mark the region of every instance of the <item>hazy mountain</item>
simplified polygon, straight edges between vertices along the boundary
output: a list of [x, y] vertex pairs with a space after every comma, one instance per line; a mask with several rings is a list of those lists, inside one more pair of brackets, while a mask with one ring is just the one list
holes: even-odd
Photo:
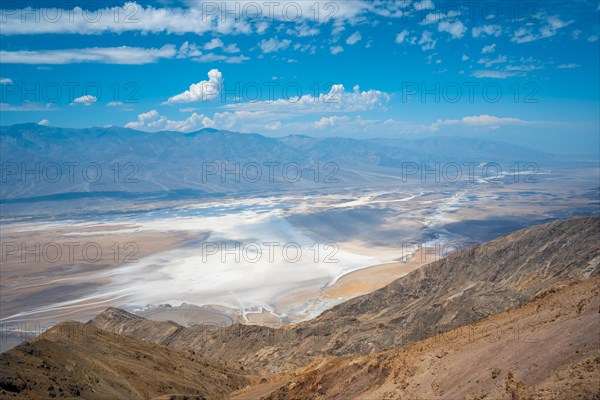
[[118, 192], [135, 193], [147, 193], [183, 190], [195, 190], [197, 195], [225, 193], [272, 191], [321, 187], [325, 184], [345, 186], [372, 182], [373, 177], [365, 174], [372, 172], [401, 176], [408, 163], [493, 162], [501, 163], [505, 170], [516, 161], [549, 165], [558, 161], [551, 155], [523, 147], [485, 140], [440, 137], [416, 140], [386, 139], [361, 140], [341, 138], [320, 139], [297, 135], [280, 138], [270, 138], [255, 134], [247, 134], [207, 129], [185, 134], [174, 132], [146, 133], [120, 127], [76, 129], [58, 128], [29, 124], [0, 127], [0, 139], [2, 163], [2, 185], [0, 195], [2, 199], [28, 198], [71, 193], [83, 195], [92, 192], [118, 196]]

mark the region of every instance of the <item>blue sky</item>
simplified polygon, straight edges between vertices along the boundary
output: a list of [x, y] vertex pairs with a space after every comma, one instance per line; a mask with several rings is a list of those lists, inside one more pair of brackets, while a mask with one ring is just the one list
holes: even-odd
[[597, 152], [599, 131], [599, 1], [444, 1], [239, 1], [164, 1], [154, 2], [19, 1], [2, 3], [0, 57], [1, 125], [33, 121], [59, 127], [125, 126], [146, 131], [169, 130], [188, 132], [206, 127], [274, 136], [294, 135], [363, 137], [415, 137], [455, 135], [503, 140], [558, 152]]

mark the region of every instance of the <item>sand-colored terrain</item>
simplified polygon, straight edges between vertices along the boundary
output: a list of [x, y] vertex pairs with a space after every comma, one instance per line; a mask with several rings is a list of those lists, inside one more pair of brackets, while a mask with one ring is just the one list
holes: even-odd
[[[22, 324], [31, 321], [40, 326], [68, 319], [83, 320], [105, 308], [111, 299], [89, 298], [90, 294], [108, 282], [115, 267], [122, 265], [136, 265], [141, 259], [182, 245], [193, 237], [186, 231], [137, 231], [135, 225], [102, 225], [83, 224], [40, 227], [24, 225], [2, 228], [2, 260], [0, 271], [2, 277], [1, 316], [2, 321], [17, 321]], [[63, 307], [56, 309], [45, 309], [51, 303], [64, 303]]]

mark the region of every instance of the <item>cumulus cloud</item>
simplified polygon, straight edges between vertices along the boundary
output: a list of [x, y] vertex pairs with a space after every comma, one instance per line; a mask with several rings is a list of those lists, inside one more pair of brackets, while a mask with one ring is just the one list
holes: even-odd
[[277, 52], [281, 50], [285, 50], [291, 44], [291, 40], [285, 39], [280, 41], [276, 38], [272, 38], [267, 40], [264, 39], [259, 42], [259, 46], [263, 53], [270, 53]]
[[[327, 23], [332, 20], [341, 21], [354, 21], [361, 16], [377, 8], [384, 8], [380, 5], [375, 7], [364, 0], [359, 0], [348, 2], [338, 2], [335, 13], [320, 12], [315, 19], [314, 3], [286, 0], [278, 2], [271, 13], [263, 9], [262, 18], [243, 18], [243, 10], [238, 18], [231, 18], [231, 6], [223, 2], [213, 2], [214, 10], [207, 12], [201, 0], [185, 0], [187, 7], [160, 7], [149, 5], [142, 5], [135, 2], [127, 2], [120, 6], [100, 8], [93, 13], [93, 19], [79, 7], [60, 9], [50, 7], [39, 10], [42, 15], [57, 16], [57, 18], [41, 18], [34, 24], [23, 24], [20, 17], [26, 12], [25, 8], [12, 13], [6, 13], [6, 17], [3, 21], [2, 35], [31, 34], [87, 34], [120, 33], [127, 32], [181, 34], [240, 34], [263, 33], [272, 21], [290, 22], [292, 12], [296, 12], [298, 21], [293, 22], [306, 22]], [[248, 16], [255, 16], [254, 11], [248, 8]]]
[[0, 85], [9, 85], [13, 84], [13, 83], [12, 79], [8, 78], [0, 78]]
[[266, 129], [273, 131], [280, 130], [283, 125], [280, 121], [281, 118], [285, 118], [290, 116], [274, 112], [256, 111], [247, 111], [242, 110], [231, 112], [227, 111], [220, 113], [216, 113], [210, 118], [205, 116], [202, 120], [203, 125], [207, 127], [213, 127], [217, 129], [228, 130], [234, 130], [240, 132], [260, 132]]
[[167, 103], [188, 103], [193, 102], [213, 100], [219, 97], [220, 95], [223, 82], [223, 77], [221, 72], [217, 69], [213, 69], [208, 72], [208, 80], [201, 81], [197, 83], [190, 85], [190, 88], [182, 93], [171, 97], [167, 101]]
[[203, 54], [199, 46], [194, 43], [191, 43], [187, 41], [185, 41], [180, 47], [178, 51], [177, 50], [176, 58], [187, 58], [192, 57], [199, 56]]
[[38, 125], [45, 126], [49, 125], [49, 120], [47, 119], [43, 119], [38, 122]]
[[192, 58], [192, 61], [203, 63], [224, 62], [230, 64], [239, 64], [245, 61], [250, 60], [250, 58], [243, 55], [231, 56], [224, 55], [220, 54], [208, 53], [209, 54], [204, 54], [200, 56]]
[[473, 27], [472, 30], [472, 36], [475, 38], [487, 36], [493, 36], [497, 37], [501, 35], [502, 33], [502, 27], [499, 25], [490, 24], [488, 25], [484, 25], [477, 27]]
[[488, 68], [496, 64], [499, 64], [506, 63], [508, 60], [506, 55], [498, 55], [497, 57], [492, 59], [490, 58], [482, 58], [477, 61], [477, 63], [482, 64], [484, 64], [486, 68]]
[[330, 47], [330, 50], [331, 54], [336, 55], [344, 51], [344, 48], [338, 45], [339, 46], [334, 46]]
[[233, 43], [233, 44], [228, 45], [223, 48], [223, 51], [227, 53], [231, 53], [232, 54], [241, 52], [240, 51], [240, 50], [237, 45], [238, 44]]
[[[409, 42], [408, 35], [411, 33], [406, 29], [396, 35], [395, 41], [400, 44], [405, 42], [405, 41]], [[414, 44], [415, 39], [413, 36], [412, 40], [412, 44]]]
[[53, 111], [59, 109], [52, 103], [45, 103], [26, 101], [20, 104], [11, 104], [3, 102], [0, 103], [0, 111], [9, 112], [19, 112], [42, 111]]
[[349, 117], [331, 116], [329, 117], [323, 117], [320, 119], [314, 122], [314, 126], [317, 128], [321, 128], [330, 127], [336, 125], [337, 122], [343, 121], [347, 121]]
[[155, 109], [148, 112], [144, 113], [138, 115], [138, 120], [134, 122], [129, 122], [124, 126], [128, 128], [151, 132], [164, 131], [168, 131], [189, 132], [211, 126], [212, 120], [202, 114], [194, 113], [187, 118], [182, 120], [170, 120], [166, 117], [160, 114]]
[[316, 51], [317, 49], [315, 45], [308, 44], [304, 44], [296, 43], [293, 48], [298, 51], [303, 52], [307, 52], [311, 54], [316, 54]]
[[478, 78], [485, 78], [504, 79], [518, 75], [516, 73], [507, 71], [489, 70], [478, 70], [473, 72], [472, 76]]
[[452, 37], [454, 39], [462, 38], [467, 29], [461, 21], [452, 22], [446, 21], [441, 21], [438, 25], [438, 32], [444, 32], [449, 33]]
[[521, 27], [514, 32], [511, 41], [518, 43], [526, 43], [549, 37], [555, 36], [558, 31], [574, 22], [575, 21], [563, 21], [557, 16], [547, 16], [540, 21], [541, 26], [536, 31], [528, 27]]
[[454, 119], [438, 120], [430, 126], [434, 130], [438, 130], [441, 126], [448, 125], [456, 125], [458, 124], [468, 126], [479, 126], [498, 127], [502, 125], [532, 125], [540, 123], [536, 121], [528, 121], [516, 118], [504, 117], [499, 117], [488, 115], [481, 115], [477, 116], [468, 116], [458, 120]]
[[302, 23], [286, 30], [286, 34], [293, 36], [302, 37], [306, 37], [318, 35], [320, 31], [317, 27], [311, 26], [305, 23]]
[[199, 46], [194, 43], [184, 42], [177, 52], [177, 58], [191, 58], [192, 61], [204, 63], [213, 62], [223, 62], [233, 64], [238, 64], [251, 59], [243, 55], [239, 55], [233, 56], [228, 54], [239, 53], [240, 51], [236, 44], [225, 46], [223, 42], [219, 39], [214, 39], [204, 45], [203, 50], [209, 50], [220, 49], [227, 54], [203, 53]]
[[91, 105], [96, 103], [98, 98], [92, 95], [84, 95], [82, 96], [74, 99], [72, 103], [70, 103], [74, 105], [77, 104], [82, 104], [85, 106], [91, 106]]
[[580, 65], [578, 64], [572, 63], [568, 63], [570, 64], [561, 64], [556, 67], [558, 69], [574, 69], [580, 67]]
[[282, 127], [282, 123], [278, 121], [273, 121], [275, 122], [270, 123], [265, 126], [268, 130], [274, 131], [278, 130]]
[[413, 3], [413, 5], [415, 9], [420, 11], [421, 10], [435, 9], [435, 6], [432, 0], [424, 0], [420, 1]]
[[481, 51], [482, 54], [494, 53], [496, 46], [495, 42], [494, 44], [488, 45], [483, 47]]
[[203, 50], [212, 50], [218, 48], [222, 48], [224, 45], [223, 41], [221, 39], [217, 38], [213, 38], [213, 39], [205, 44], [203, 48], [205, 49]]
[[341, 112], [351, 112], [364, 111], [376, 109], [385, 109], [390, 99], [390, 95], [384, 92], [373, 90], [361, 91], [357, 84], [351, 91], [346, 91], [342, 84], [337, 84], [332, 86], [328, 93], [322, 93], [317, 96], [310, 94], [283, 99], [264, 101], [250, 102], [238, 104], [227, 104], [225, 108], [248, 111], [288, 112], [297, 114], [298, 113]]
[[423, 51], [435, 49], [435, 46], [438, 40], [434, 40], [432, 32], [428, 31], [423, 31], [421, 37], [418, 42], [419, 45], [421, 45]]
[[346, 43], [349, 45], [353, 45], [355, 44], [362, 39], [361, 33], [357, 31], [347, 38]]
[[83, 63], [89, 62], [94, 63], [117, 64], [130, 64], [134, 65], [154, 63], [162, 59], [166, 59], [173, 58], [177, 53], [175, 45], [166, 45], [160, 48], [144, 48], [123, 46], [119, 47], [70, 49], [60, 50], [16, 51], [0, 51], [0, 57], [2, 63], [13, 64], [60, 64]]

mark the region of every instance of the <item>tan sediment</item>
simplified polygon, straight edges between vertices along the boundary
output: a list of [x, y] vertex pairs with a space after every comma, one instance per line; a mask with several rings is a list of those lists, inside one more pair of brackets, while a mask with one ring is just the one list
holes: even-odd
[[276, 325], [281, 323], [281, 319], [277, 316], [273, 314], [269, 311], [263, 308], [260, 313], [250, 313], [246, 314], [247, 324], [260, 325], [266, 325], [271, 326]]
[[[304, 289], [282, 296], [275, 304], [276, 310], [289, 308], [298, 305], [306, 304], [315, 299], [324, 299], [333, 301], [337, 303], [343, 301], [374, 291], [383, 287], [403, 276], [434, 260], [433, 256], [426, 249], [415, 251], [412, 255], [407, 257], [407, 261], [401, 261], [374, 265], [350, 272], [342, 276], [333, 285], [318, 289]], [[295, 315], [294, 318], [302, 319], [306, 317], [302, 315]]]
[[326, 288], [321, 291], [322, 296], [326, 298], [349, 298], [368, 293], [385, 286], [395, 280], [415, 270], [430, 261], [423, 256], [421, 251], [417, 251], [412, 257], [405, 262], [396, 262], [376, 265], [351, 272], [343, 276], [333, 285]]
[[[63, 300], [69, 299], [69, 293], [85, 292], [96, 286], [108, 283], [109, 278], [103, 277], [98, 272], [107, 272], [127, 263], [133, 265], [143, 258], [167, 250], [175, 248], [193, 237], [189, 232], [181, 231], [160, 232], [156, 231], [135, 232], [135, 226], [122, 224], [101, 226], [77, 225], [40, 229], [22, 229], [22, 227], [10, 227], [2, 230], [2, 249], [0, 271], [2, 277], [1, 318], [6, 318], [12, 315]], [[71, 319], [78, 319], [82, 316], [106, 307], [106, 305], [88, 305], [81, 301], [77, 306], [64, 312]], [[58, 289], [64, 298], [58, 299], [52, 293]], [[88, 244], [87, 256], [83, 249]], [[35, 318], [43, 319], [40, 314]]]

